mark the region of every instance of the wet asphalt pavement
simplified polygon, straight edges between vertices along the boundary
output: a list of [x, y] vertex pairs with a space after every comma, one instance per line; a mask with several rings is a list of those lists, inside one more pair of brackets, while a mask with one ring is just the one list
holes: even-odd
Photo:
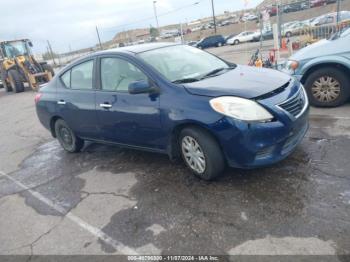
[[[0, 90], [0, 103], [5, 108], [1, 111], [0, 150], [0, 213], [0, 254], [149, 254], [211, 254], [215, 255], [234, 254], [298, 254], [339, 255], [350, 254], [350, 105], [335, 109], [311, 109], [310, 130], [302, 143], [290, 157], [278, 164], [267, 168], [252, 170], [228, 169], [221, 178], [213, 182], [202, 181], [192, 176], [182, 163], [171, 163], [166, 156], [89, 143], [80, 154], [69, 154], [63, 151], [59, 145], [39, 123], [34, 111], [33, 99], [34, 94], [30, 92], [14, 95], [7, 95]], [[7, 107], [16, 100], [19, 106], [15, 108]]]

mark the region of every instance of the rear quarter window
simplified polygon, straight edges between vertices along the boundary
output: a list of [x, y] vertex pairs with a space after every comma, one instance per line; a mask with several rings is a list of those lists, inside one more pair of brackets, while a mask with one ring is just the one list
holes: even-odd
[[66, 88], [70, 88], [71, 76], [71, 70], [70, 70], [66, 72], [60, 77]]

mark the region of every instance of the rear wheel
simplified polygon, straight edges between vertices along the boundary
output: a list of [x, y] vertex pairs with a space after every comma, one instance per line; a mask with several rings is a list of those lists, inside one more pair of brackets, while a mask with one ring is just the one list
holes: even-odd
[[200, 178], [206, 180], [212, 180], [216, 178], [221, 175], [225, 167], [225, 162], [223, 154], [217, 142], [213, 138], [212, 136], [203, 130], [198, 128], [186, 128], [181, 131], [179, 139], [182, 157], [185, 163], [194, 174]]
[[331, 67], [326, 67], [318, 70], [310, 74], [307, 78], [305, 82], [305, 86], [311, 105], [322, 107], [331, 107], [340, 106], [348, 100], [350, 96], [350, 82], [345, 73], [337, 68]]
[[1, 77], [2, 84], [6, 91], [7, 92], [13, 91], [12, 90], [12, 89], [8, 84], [6, 80], [7, 78], [7, 74], [6, 70], [2, 69], [0, 69], [1, 73], [0, 77]]
[[63, 149], [71, 153], [79, 152], [83, 147], [84, 145], [84, 141], [76, 136], [72, 130], [69, 127], [64, 120], [60, 119], [58, 119], [55, 123], [55, 133], [57, 138]]
[[8, 71], [8, 75], [10, 82], [11, 89], [16, 93], [23, 92], [24, 90], [24, 84], [23, 84], [21, 76], [17, 70], [13, 70], [13, 69]]
[[286, 35], [287, 38], [289, 38], [293, 35], [292, 34], [291, 32], [287, 32]]
[[222, 45], [222, 43], [220, 41], [217, 45], [217, 47], [221, 47]]

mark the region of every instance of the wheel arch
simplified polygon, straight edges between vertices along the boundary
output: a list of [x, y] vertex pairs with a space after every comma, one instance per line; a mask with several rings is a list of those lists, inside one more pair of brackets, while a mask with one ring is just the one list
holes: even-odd
[[50, 130], [51, 134], [54, 138], [58, 137], [56, 135], [55, 128], [55, 124], [58, 119], [62, 119], [61, 117], [56, 115], [56, 116], [51, 117], [50, 122]]
[[341, 70], [343, 72], [347, 75], [350, 75], [350, 68], [343, 63], [338, 61], [334, 61], [330, 62], [323, 62], [317, 63], [308, 67], [302, 77], [301, 80], [302, 83], [305, 84], [307, 78], [314, 72], [322, 68], [330, 67], [334, 67]]
[[197, 128], [203, 130], [215, 140], [222, 151], [223, 155], [225, 155], [220, 142], [219, 140], [208, 127], [198, 122], [192, 121], [188, 121], [190, 122], [181, 123], [177, 125], [172, 129], [168, 145], [168, 154], [170, 159], [173, 160], [179, 159], [181, 156], [179, 145], [179, 136], [182, 130], [186, 128]]

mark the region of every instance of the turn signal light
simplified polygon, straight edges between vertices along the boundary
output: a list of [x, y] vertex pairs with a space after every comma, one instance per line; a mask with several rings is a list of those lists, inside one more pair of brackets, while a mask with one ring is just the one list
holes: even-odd
[[297, 61], [292, 61], [290, 65], [290, 68], [294, 70], [296, 70], [298, 68], [299, 64]]

